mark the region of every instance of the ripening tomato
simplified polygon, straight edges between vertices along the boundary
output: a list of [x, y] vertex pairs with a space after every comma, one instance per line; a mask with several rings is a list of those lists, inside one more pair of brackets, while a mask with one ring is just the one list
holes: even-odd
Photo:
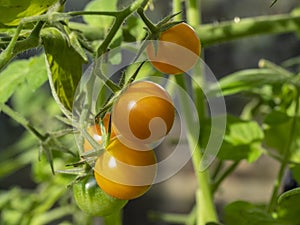
[[147, 47], [146, 52], [149, 60], [155, 68], [163, 73], [170, 74], [179, 74], [187, 71], [192, 68], [197, 61], [199, 57], [201, 50], [201, 44], [199, 39], [196, 33], [192, 27], [185, 23], [180, 23], [161, 33], [158, 41], [151, 41]]
[[104, 152], [100, 155], [95, 164], [94, 171], [94, 175], [97, 182], [101, 189], [111, 196], [121, 199], [128, 200], [136, 198], [144, 194], [149, 189], [153, 182], [156, 174], [156, 157], [154, 151], [149, 149], [146, 145], [139, 143], [132, 143], [128, 146], [122, 142], [121, 136], [112, 139]]
[[120, 95], [113, 107], [112, 114], [112, 123], [117, 134], [121, 134], [125, 138], [131, 141], [137, 142], [148, 143], [159, 140], [167, 135], [171, 129], [175, 118], [175, 110], [173, 102], [169, 94], [158, 84], [148, 81], [138, 81], [128, 86]]
[[94, 216], [106, 216], [112, 213], [121, 209], [126, 205], [127, 201], [115, 198], [109, 195], [105, 192], [98, 186], [94, 177], [90, 176], [78, 182], [73, 185], [73, 195], [76, 202], [79, 208], [84, 212], [89, 215]]
[[[103, 140], [102, 139], [102, 134], [101, 129], [99, 124], [95, 124], [87, 128], [88, 133], [100, 144], [101, 144]], [[103, 124], [105, 128], [106, 132], [108, 132], [108, 129], [110, 117], [110, 113], [106, 113], [106, 114], [103, 119]], [[84, 151], [88, 151], [93, 149], [91, 145], [88, 140], [84, 139]], [[110, 138], [112, 138], [116, 136], [116, 134], [114, 130], [114, 128], [111, 124], [111, 129]]]

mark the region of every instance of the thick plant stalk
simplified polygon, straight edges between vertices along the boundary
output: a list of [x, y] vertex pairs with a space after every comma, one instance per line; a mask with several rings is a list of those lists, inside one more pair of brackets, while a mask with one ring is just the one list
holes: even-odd
[[[191, 134], [188, 134], [188, 140], [190, 147], [196, 146], [192, 156], [192, 160], [194, 168], [198, 183], [198, 189], [196, 193], [196, 205], [197, 209], [196, 222], [197, 225], [204, 225], [209, 222], [218, 222], [216, 211], [213, 199], [213, 196], [211, 188], [211, 181], [208, 169], [200, 171], [200, 166], [203, 155], [202, 154], [201, 147], [198, 140], [194, 140]], [[198, 27], [201, 22], [200, 16], [200, 1], [196, 0], [189, 0], [187, 6], [187, 21], [190, 25], [194, 27]], [[203, 93], [201, 89], [198, 85], [193, 85], [193, 89], [194, 93], [196, 106], [198, 115], [200, 122], [204, 120], [206, 116], [206, 108], [205, 99]], [[194, 71], [195, 75], [200, 74], [197, 76], [192, 76], [198, 81], [195, 83], [199, 83], [203, 85], [204, 80], [202, 74], [202, 68], [198, 66]], [[191, 123], [190, 126], [194, 126]]]
[[[193, 128], [194, 124], [190, 116], [189, 105], [184, 105], [188, 103], [180, 95], [180, 103], [182, 107], [183, 112], [184, 120], [187, 126], [187, 137], [189, 145], [191, 152], [193, 152], [192, 156], [192, 160], [197, 180], [198, 188], [196, 195], [196, 200], [197, 208], [196, 217], [197, 225], [204, 225], [208, 222], [216, 222], [218, 221], [213, 199], [210, 182], [209, 170], [200, 171], [200, 167], [202, 156], [201, 148], [197, 140], [192, 133]], [[175, 76], [176, 81], [183, 89], [187, 90], [185, 83], [184, 77], [180, 75]]]

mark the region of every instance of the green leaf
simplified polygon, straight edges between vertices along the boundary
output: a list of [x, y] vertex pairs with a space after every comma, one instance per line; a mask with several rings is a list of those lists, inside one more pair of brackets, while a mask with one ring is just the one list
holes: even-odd
[[0, 10], [0, 23], [1, 23], [8, 26], [14, 26], [18, 25], [21, 19], [25, 17], [27, 17], [39, 15], [47, 11], [51, 6], [55, 4], [59, 0], [46, 0], [42, 1], [34, 0], [27, 1], [22, 0], [18, 1], [12, 0], [4, 0], [6, 1], [1, 1]]
[[228, 116], [228, 121], [227, 119], [228, 125], [228, 135], [225, 136], [225, 140], [233, 144], [234, 145], [240, 145], [247, 144], [255, 142], [260, 142], [263, 138], [264, 136], [262, 131], [257, 122], [253, 121], [248, 121], [242, 120], [236, 117], [230, 116]]
[[267, 69], [249, 69], [245, 70], [239, 71], [225, 77], [220, 80], [218, 85], [212, 85], [209, 89], [209, 95], [223, 96], [230, 95], [243, 92], [250, 92], [265, 85], [281, 84], [287, 80], [286, 76], [279, 73], [275, 73], [273, 70]]
[[[116, 11], [117, 9], [117, 0], [94, 0], [87, 4], [85, 8], [85, 11]], [[110, 16], [87, 15], [83, 16], [84, 21], [90, 25], [98, 28], [102, 28], [107, 29], [112, 23], [114, 19], [114, 17]]]
[[295, 225], [300, 225], [299, 221], [300, 205], [299, 206], [300, 198], [300, 188], [296, 188], [296, 189], [291, 190], [284, 193], [278, 198], [278, 205], [277, 209], [278, 219], [279, 220], [284, 222], [284, 224]]
[[248, 202], [241, 201], [237, 201], [230, 204], [225, 207], [224, 212], [224, 221], [226, 225], [278, 225], [281, 223], [276, 222], [276, 221], [272, 216], [268, 214], [261, 208]]
[[[277, 151], [282, 157], [287, 150], [290, 139], [294, 118], [290, 116], [285, 112], [277, 111], [273, 111], [265, 118], [264, 122], [265, 144], [269, 147]], [[300, 137], [297, 135], [295, 135], [291, 149], [292, 151], [289, 159], [295, 162], [300, 162]], [[296, 119], [296, 125], [295, 129], [297, 132], [300, 128], [300, 119], [298, 116]]]
[[[244, 159], [248, 160], [248, 162], [254, 162], [261, 155], [263, 151], [261, 145], [264, 135], [259, 125], [254, 121], [248, 121], [239, 119], [239, 118], [228, 115], [227, 120], [227, 125], [224, 140], [222, 144], [218, 153], [218, 158], [224, 160], [231, 160], [238, 161]], [[210, 132], [206, 132], [211, 129], [210, 124], [208, 121], [201, 125], [203, 126], [201, 128], [202, 131], [200, 136], [202, 139], [203, 146], [205, 146], [209, 137]]]
[[5, 70], [1, 72], [0, 77], [0, 103], [5, 103], [18, 88], [20, 85], [26, 83], [34, 91], [44, 83], [47, 79], [47, 74], [45, 62], [44, 55], [33, 57], [27, 60], [17, 60], [11, 63]]
[[73, 101], [76, 89], [82, 75], [82, 67], [84, 60], [81, 56], [71, 45], [68, 41], [68, 38], [56, 28], [48, 28], [43, 30], [42, 35], [43, 42], [46, 54], [48, 70], [48, 74], [51, 85], [55, 92], [53, 96], [57, 95], [58, 101], [63, 104], [64, 107], [69, 110], [72, 110]]
[[82, 58], [85, 62], [88, 62], [88, 58], [85, 52], [79, 42], [77, 34], [75, 32], [71, 32], [69, 35], [70, 43], [71, 45], [74, 49]]
[[28, 61], [28, 70], [29, 70], [26, 76], [26, 82], [29, 87], [31, 87], [32, 91], [34, 91], [37, 89], [46, 82], [48, 78], [47, 73], [45, 58], [45, 56], [43, 53], [41, 56], [35, 57], [31, 57]]

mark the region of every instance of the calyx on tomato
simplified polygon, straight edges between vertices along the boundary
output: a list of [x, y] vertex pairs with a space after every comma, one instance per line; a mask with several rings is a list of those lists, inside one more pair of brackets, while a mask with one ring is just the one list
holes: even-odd
[[169, 29], [161, 33], [158, 40], [150, 41], [146, 49], [146, 52], [149, 60], [155, 68], [163, 73], [170, 74], [180, 74], [187, 71], [193, 67], [199, 58], [201, 50], [201, 44], [199, 39], [196, 33], [192, 27], [185, 23], [180, 23], [173, 26]]
[[[99, 124], [95, 124], [88, 127], [87, 130], [90, 136], [94, 138], [94, 140], [101, 144], [103, 143], [103, 139], [101, 129]], [[106, 134], [108, 133], [108, 129], [110, 117], [111, 116], [110, 113], [106, 113], [103, 119], [103, 124], [105, 128]], [[91, 145], [87, 139], [84, 139], [84, 151], [89, 151], [93, 149], [92, 145]], [[111, 125], [110, 139], [116, 136], [115, 130], [113, 126]]]
[[94, 171], [94, 175], [97, 182], [101, 189], [110, 195], [120, 199], [128, 200], [136, 198], [148, 191], [153, 182], [156, 175], [156, 157], [154, 151], [149, 149], [146, 145], [139, 143], [131, 143], [129, 148], [127, 140], [125, 145], [118, 137], [111, 140], [111, 141], [106, 150], [100, 155], [95, 164]]

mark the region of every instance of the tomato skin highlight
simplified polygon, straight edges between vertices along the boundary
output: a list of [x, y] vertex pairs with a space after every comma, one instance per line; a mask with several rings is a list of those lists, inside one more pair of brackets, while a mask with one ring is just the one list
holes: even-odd
[[[158, 41], [152, 41], [149, 44], [146, 49], [147, 56], [152, 65], [158, 70], [163, 73], [170, 74], [180, 74], [187, 71], [192, 68], [197, 61], [200, 55], [201, 51], [201, 45], [200, 40], [198, 36], [192, 27], [185, 23], [180, 23], [167, 30], [162, 32]], [[157, 48], [155, 48], [155, 42], [157, 43]]]
[[148, 81], [138, 81], [130, 85], [123, 91], [114, 105], [112, 112], [112, 123], [117, 133], [129, 140], [135, 142], [139, 142], [147, 144], [157, 141], [167, 135], [173, 126], [175, 115], [175, 108], [172, 100], [169, 94], [158, 84]]
[[94, 177], [89, 176], [78, 182], [73, 185], [73, 195], [78, 207], [85, 213], [92, 216], [106, 216], [111, 214], [122, 209], [126, 205], [127, 201], [115, 198], [109, 195], [100, 188], [97, 184]]
[[148, 147], [142, 144], [131, 143], [130, 147], [126, 145], [129, 141], [126, 141], [126, 144], [122, 143], [119, 138], [114, 138], [103, 153], [97, 160], [94, 169], [94, 175], [97, 182], [103, 191], [112, 196], [120, 199], [127, 200], [133, 199], [139, 197], [148, 191], [152, 184], [155, 178], [157, 169], [156, 164], [157, 160], [154, 151], [149, 149]]

